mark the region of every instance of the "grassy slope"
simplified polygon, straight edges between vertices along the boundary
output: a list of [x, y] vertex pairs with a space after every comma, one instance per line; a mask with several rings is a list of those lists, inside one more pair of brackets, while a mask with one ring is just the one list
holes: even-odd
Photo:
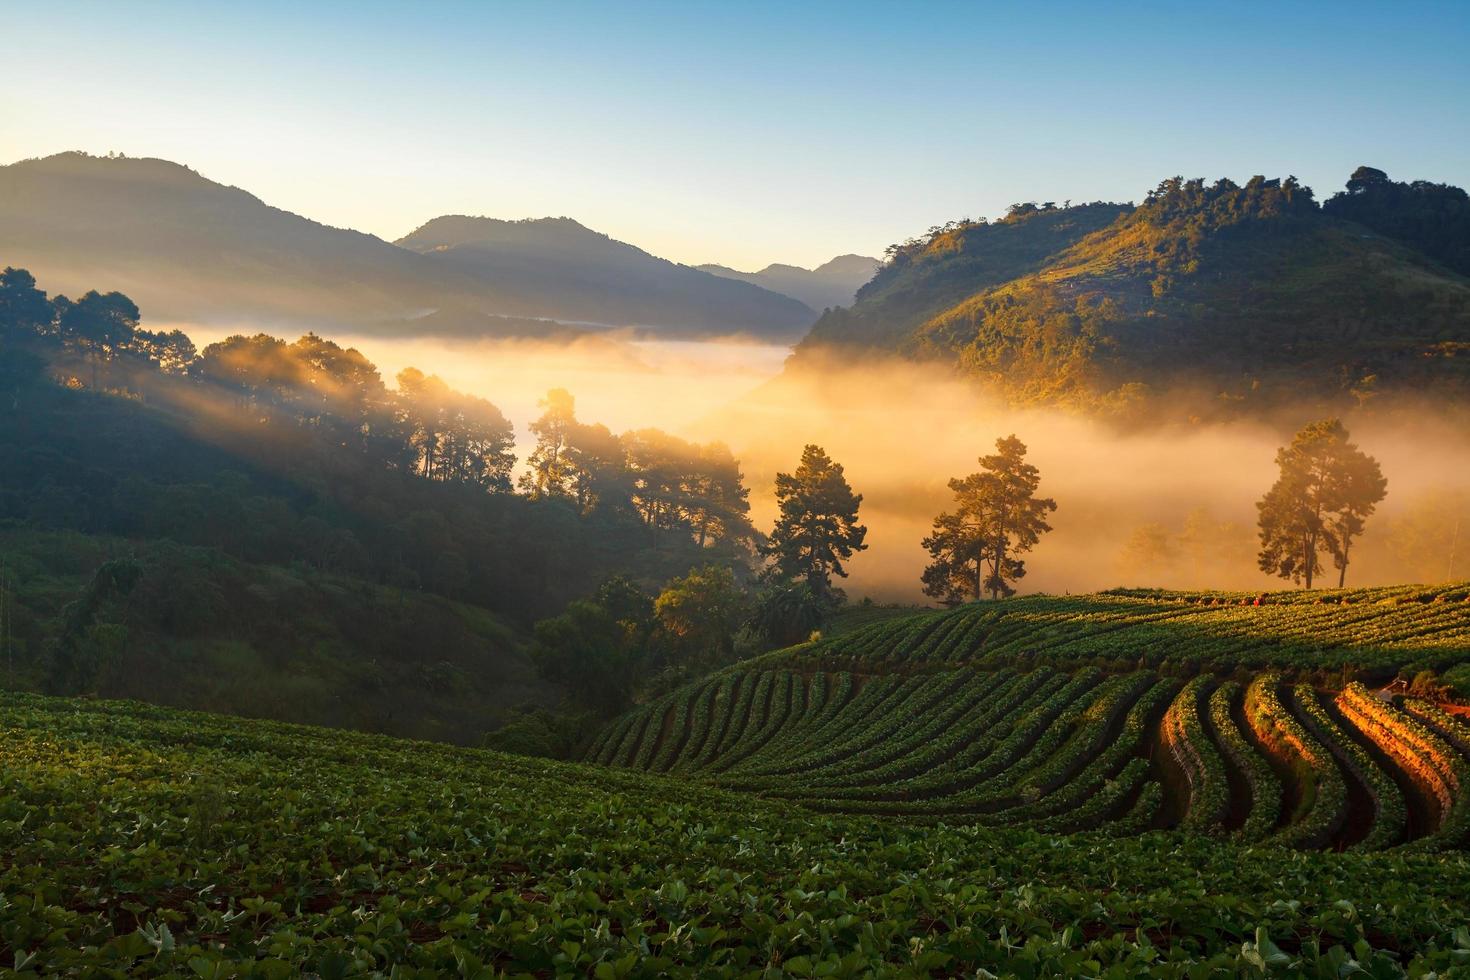
[[113, 558], [134, 558], [144, 571], [131, 594], [104, 604], [98, 622], [123, 628], [125, 641], [112, 648], [89, 636], [79, 641], [101, 662], [83, 687], [102, 696], [135, 698], [162, 704], [471, 744], [501, 723], [507, 711], [524, 703], [555, 704], [556, 694], [535, 676], [526, 650], [526, 635], [487, 610], [421, 592], [391, 588], [305, 568], [242, 563], [212, 550], [79, 534], [16, 530], [0, 531], [0, 549], [18, 586], [13, 664], [16, 686], [38, 690], [49, 685], [53, 651], [64, 627], [66, 607], [85, 591], [99, 565]]
[[1377, 975], [1447, 968], [1470, 958], [1463, 911], [1470, 903], [1470, 865], [1463, 854], [1307, 855], [1155, 833], [1133, 841], [947, 827], [909, 828], [878, 820], [817, 816], [667, 779], [340, 732], [212, 717], [130, 704], [0, 696], [0, 961], [48, 974], [106, 969], [138, 975], [352, 976], [399, 967], [395, 976], [491, 975], [480, 970], [598, 975], [918, 975], [943, 974], [1171, 976], [1254, 972], [1267, 962], [1278, 972], [1339, 976], [1350, 957]]

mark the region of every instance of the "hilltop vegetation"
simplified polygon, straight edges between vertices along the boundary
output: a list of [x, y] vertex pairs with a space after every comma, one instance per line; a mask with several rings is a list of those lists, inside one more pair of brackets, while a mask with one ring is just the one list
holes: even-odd
[[951, 363], [1015, 405], [1053, 404], [1126, 417], [1160, 412], [1154, 396], [1183, 395], [1185, 412], [1198, 416], [1264, 412], [1290, 402], [1331, 409], [1366, 402], [1385, 392], [1463, 397], [1470, 381], [1461, 352], [1470, 338], [1470, 282], [1457, 270], [1462, 204], [1454, 189], [1384, 183], [1318, 207], [1310, 190], [1294, 181], [1256, 177], [1247, 182], [1166, 179], [1138, 207], [1023, 205], [997, 223], [959, 222], [892, 250], [889, 261], [848, 310], [827, 314], [802, 347], [814, 365], [824, 353], [868, 346]]
[[823, 816], [663, 777], [522, 759], [492, 753], [105, 702], [86, 704], [0, 694], [0, 958], [42, 976], [106, 972], [206, 976], [489, 976], [509, 971], [618, 977], [651, 975], [839, 977], [955, 975], [1161, 977], [1223, 974], [1426, 976], [1470, 961], [1464, 921], [1470, 866], [1462, 853], [1310, 854], [1269, 847], [1246, 850], [1199, 836], [1153, 834], [1133, 841], [1092, 834], [1069, 838], [979, 827], [917, 827], [863, 817]]

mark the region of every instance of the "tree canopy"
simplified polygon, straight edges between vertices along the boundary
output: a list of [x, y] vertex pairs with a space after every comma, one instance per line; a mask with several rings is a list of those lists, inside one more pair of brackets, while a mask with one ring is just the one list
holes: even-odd
[[1362, 532], [1368, 518], [1386, 494], [1387, 484], [1377, 461], [1350, 442], [1347, 430], [1337, 418], [1311, 422], [1297, 433], [1291, 444], [1277, 451], [1278, 479], [1257, 505], [1261, 549], [1257, 560], [1262, 571], [1312, 588], [1317, 575], [1322, 571], [1321, 554], [1330, 555], [1339, 571], [1339, 588], [1344, 584], [1353, 539]]
[[1053, 499], [1036, 497], [1040, 479], [1039, 469], [1025, 460], [1026, 446], [1013, 435], [996, 440], [997, 452], [980, 458], [981, 470], [961, 479], [950, 479], [949, 486], [955, 497], [956, 509], [936, 517], [932, 533], [921, 542], [933, 559], [923, 572], [924, 593], [949, 604], [980, 598], [987, 591], [993, 599], [1014, 594], [1012, 583], [1027, 574], [1024, 561], [1016, 556], [1031, 551], [1042, 535], [1052, 529], [1044, 517], [1058, 507]]
[[782, 577], [805, 580], [813, 593], [827, 598], [839, 595], [832, 582], [833, 576], [847, 577], [844, 562], [865, 548], [866, 527], [857, 522], [862, 495], [854, 493], [845, 477], [842, 465], [833, 461], [821, 447], [809, 444], [804, 449], [795, 473], [778, 473], [774, 484], [779, 517], [762, 554], [771, 560], [771, 571]]

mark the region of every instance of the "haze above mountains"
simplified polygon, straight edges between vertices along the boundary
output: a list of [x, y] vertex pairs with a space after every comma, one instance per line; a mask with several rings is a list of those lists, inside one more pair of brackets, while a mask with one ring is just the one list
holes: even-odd
[[[0, 167], [0, 261], [29, 269], [59, 293], [114, 288], [134, 298], [150, 320], [416, 335], [563, 335], [567, 329], [544, 321], [640, 328], [659, 335], [700, 337], [734, 335], [794, 341], [816, 320], [818, 307], [758, 283], [669, 262], [562, 217], [511, 221], [460, 216], [437, 217], [394, 244], [353, 230], [332, 228], [271, 206], [243, 190], [218, 184], [181, 165], [161, 160], [66, 153]], [[847, 302], [879, 263], [842, 258], [807, 275], [824, 303], [845, 293]], [[793, 269], [781, 281], [800, 286], [802, 270]]]
[[1363, 166], [1325, 203], [1293, 179], [1165, 180], [1140, 204], [1016, 205], [1000, 220], [951, 222], [891, 249], [887, 261], [844, 254], [812, 271], [778, 264], [753, 273], [672, 263], [563, 217], [512, 221], [457, 215], [436, 217], [396, 242], [320, 225], [167, 161], [66, 154], [0, 167], [0, 264], [29, 268], [52, 293], [114, 288], [132, 296], [151, 323], [200, 322], [256, 330], [370, 333], [387, 337], [565, 337], [597, 325], [630, 326], [656, 336], [700, 339], [735, 335], [800, 345], [787, 373], [821, 371], [838, 355], [850, 364], [889, 354], [943, 366], [1017, 405], [1063, 405], [1092, 414], [1157, 417], [1160, 398], [1187, 392], [1183, 415], [1260, 413], [1303, 398], [1335, 411], [1400, 391], [1470, 403], [1470, 399], [1470, 197], [1443, 183], [1402, 182]]

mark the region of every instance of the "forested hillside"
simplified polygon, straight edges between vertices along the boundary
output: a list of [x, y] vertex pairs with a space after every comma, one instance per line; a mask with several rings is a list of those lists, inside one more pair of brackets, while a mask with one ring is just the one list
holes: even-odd
[[801, 350], [815, 367], [824, 353], [878, 349], [950, 364], [1015, 405], [1050, 404], [1132, 417], [1164, 395], [1182, 396], [1163, 414], [1226, 415], [1266, 411], [1290, 401], [1339, 408], [1405, 392], [1462, 400], [1470, 389], [1464, 353], [1470, 338], [1470, 281], [1456, 268], [1464, 205], [1454, 191], [1380, 182], [1319, 207], [1311, 190], [1294, 181], [1257, 177], [1246, 183], [1166, 180], [1137, 207], [1020, 205], [995, 223], [958, 222], [891, 250], [888, 262], [849, 310], [829, 312], [814, 328]]
[[699, 446], [652, 429], [618, 435], [576, 418], [570, 394], [552, 391], [517, 490], [514, 429], [492, 402], [454, 391], [437, 377], [405, 368], [392, 389], [360, 353], [311, 334], [290, 343], [266, 335], [231, 337], [198, 351], [183, 333], [147, 331], [132, 300], [118, 293], [49, 298], [23, 269], [0, 272], [0, 395], [7, 423], [0, 430], [0, 639], [9, 685], [61, 693], [94, 693], [459, 741], [477, 741], [521, 704], [557, 707], [567, 690], [535, 667], [532, 627], [615, 578], [655, 595], [668, 581], [704, 565], [744, 568], [755, 538], [738, 463], [722, 445]]

